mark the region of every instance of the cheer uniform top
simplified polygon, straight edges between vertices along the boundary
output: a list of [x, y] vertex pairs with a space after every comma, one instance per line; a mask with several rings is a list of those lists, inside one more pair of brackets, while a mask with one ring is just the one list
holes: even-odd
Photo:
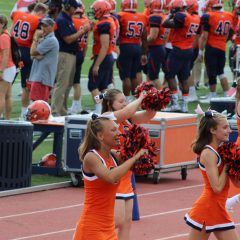
[[[121, 178], [118, 186], [116, 195], [116, 199], [122, 199], [124, 200], [131, 199], [135, 196], [134, 195], [133, 189], [131, 181], [132, 172], [131, 170], [127, 170], [129, 171]], [[124, 128], [124, 127], [129, 126], [132, 124], [127, 120], [121, 123], [120, 124], [118, 129], [121, 133], [125, 133]], [[120, 139], [120, 144], [123, 144], [124, 139], [121, 136]]]
[[[115, 197], [116, 191], [118, 184], [112, 184], [100, 179], [93, 174], [85, 173], [83, 169], [85, 199], [83, 211], [77, 226], [74, 236], [73, 240], [117, 240], [115, 229], [114, 218], [114, 209]], [[105, 167], [109, 169], [113, 168], [117, 166], [117, 164], [113, 156], [109, 159], [107, 159], [103, 156], [96, 150], [92, 150], [93, 153], [97, 155]]]
[[[208, 179], [204, 165], [198, 162], [204, 181], [204, 189], [202, 194], [192, 207], [192, 209], [186, 214], [184, 218], [187, 224], [196, 229], [200, 231], [205, 226], [207, 232], [213, 232], [219, 230], [223, 230], [234, 229], [235, 226], [225, 208], [226, 200], [228, 196], [229, 184], [229, 177], [227, 180], [225, 185], [223, 189], [220, 193], [215, 193], [212, 188]], [[205, 148], [211, 149], [218, 157], [217, 161], [217, 165], [219, 173], [219, 175], [222, 171], [224, 165], [219, 155], [215, 149], [211, 145], [206, 145]]]
[[238, 136], [236, 142], [237, 145], [240, 145], [240, 116], [236, 110], [237, 124], [238, 132]]

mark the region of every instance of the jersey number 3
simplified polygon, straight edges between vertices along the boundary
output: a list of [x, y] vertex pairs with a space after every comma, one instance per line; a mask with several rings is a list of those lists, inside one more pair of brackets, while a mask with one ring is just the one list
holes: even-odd
[[128, 31], [126, 32], [126, 36], [130, 38], [140, 38], [142, 36], [143, 28], [143, 23], [141, 22], [130, 21], [129, 23], [128, 21], [128, 29], [127, 27]]

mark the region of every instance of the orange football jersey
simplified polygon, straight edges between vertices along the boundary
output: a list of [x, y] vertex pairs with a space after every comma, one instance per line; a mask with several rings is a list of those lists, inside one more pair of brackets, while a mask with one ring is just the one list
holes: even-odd
[[164, 20], [165, 16], [161, 13], [154, 13], [156, 14], [151, 14], [148, 19], [148, 23], [147, 30], [149, 35], [150, 29], [152, 27], [157, 28], [159, 29], [158, 36], [156, 40], [150, 43], [149, 42], [149, 46], [153, 46], [160, 45], [164, 44], [164, 40], [166, 36], [167, 30], [166, 32], [166, 28], [163, 28], [162, 25], [162, 21]]
[[16, 40], [16, 42], [20, 45], [18, 46], [28, 47], [30, 48], [32, 43], [33, 37], [34, 34], [39, 25], [40, 21], [40, 17], [27, 13], [17, 11], [12, 13], [12, 25], [13, 25], [11, 34]]
[[103, 34], [109, 34], [110, 39], [109, 40], [109, 45], [107, 53], [108, 55], [112, 53], [112, 52], [115, 47], [114, 35], [115, 25], [114, 20], [110, 17], [109, 17], [98, 21], [95, 25], [93, 31], [93, 53], [94, 56], [98, 55], [101, 47], [100, 40], [100, 35]]
[[120, 44], [139, 44], [141, 43], [141, 39], [143, 32], [146, 27], [147, 23], [147, 18], [144, 14], [140, 13], [126, 12], [120, 12], [119, 14], [118, 12], [120, 27], [120, 34], [119, 38], [120, 40]]
[[[87, 24], [90, 20], [86, 17], [78, 18], [73, 17], [72, 19], [76, 30], [78, 31], [82, 29], [86, 23]], [[79, 45], [80, 49], [84, 49], [87, 46], [89, 34], [89, 31], [87, 32], [80, 37], [79, 41]]]
[[177, 47], [181, 49], [188, 49], [193, 47], [193, 43], [195, 38], [195, 36], [199, 28], [200, 24], [200, 17], [197, 15], [190, 15], [189, 13], [185, 12], [178, 12], [176, 15], [176, 17], [178, 13], [178, 16], [184, 19], [183, 27], [181, 28], [176, 28], [172, 29], [172, 37], [171, 42], [174, 47]]
[[227, 36], [229, 32], [232, 27], [233, 21], [233, 17], [232, 13], [228, 12], [209, 12], [205, 14], [201, 17], [203, 24], [203, 30], [208, 32], [208, 37], [207, 42], [206, 44], [214, 48], [221, 49], [219, 50], [226, 51], [226, 46]]

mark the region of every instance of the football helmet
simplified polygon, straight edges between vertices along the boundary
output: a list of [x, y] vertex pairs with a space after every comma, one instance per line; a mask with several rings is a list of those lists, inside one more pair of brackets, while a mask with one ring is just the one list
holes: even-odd
[[39, 163], [39, 166], [47, 167], [52, 168], [56, 167], [56, 154], [51, 153], [47, 153], [49, 154], [44, 155]]
[[51, 108], [48, 103], [42, 100], [38, 100], [36, 101], [35, 101], [31, 104], [28, 106], [27, 111], [25, 118], [25, 120], [32, 122], [40, 120], [48, 120], [49, 117], [51, 113]]
[[116, 1], [114, 0], [106, 0], [108, 3], [109, 1], [109, 3], [111, 6], [111, 12], [116, 12]]
[[186, 0], [187, 6], [187, 10], [190, 14], [194, 13], [198, 13], [198, 8], [199, 8], [197, 0]]
[[185, 10], [187, 6], [187, 4], [185, 0], [172, 0], [169, 4], [169, 8], [171, 12], [175, 12]]
[[85, 6], [82, 2], [81, 5], [81, 6], [76, 9], [75, 14], [79, 14], [78, 13], [82, 15], [85, 13]]
[[138, 5], [137, 0], [122, 0], [121, 3], [121, 10], [127, 12], [136, 12]]
[[151, 13], [155, 13], [162, 12], [164, 9], [165, 5], [165, 1], [163, 0], [152, 0], [150, 3], [150, 11]]
[[144, 6], [146, 8], [150, 7], [151, 0], [143, 0]]
[[237, 2], [236, 0], [235, 6], [234, 6], [237, 14], [239, 15], [240, 13], [240, 0], [238, 0]]
[[211, 8], [219, 8], [223, 7], [224, 3], [224, 0], [208, 0], [206, 5]]
[[89, 18], [93, 18], [92, 17], [96, 19], [100, 19], [100, 18], [109, 16], [111, 11], [111, 7], [110, 3], [106, 0], [96, 0], [90, 7], [91, 11], [87, 14]]

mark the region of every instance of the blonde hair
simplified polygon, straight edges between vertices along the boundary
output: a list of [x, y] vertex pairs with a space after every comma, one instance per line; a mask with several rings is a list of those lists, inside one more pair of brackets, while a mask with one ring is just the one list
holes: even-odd
[[99, 141], [97, 137], [97, 133], [102, 132], [104, 127], [103, 124], [104, 121], [110, 121], [110, 120], [106, 118], [100, 117], [101, 118], [97, 118], [94, 120], [89, 120], [87, 124], [87, 128], [85, 134], [82, 144], [80, 145], [78, 150], [80, 159], [82, 162], [85, 156], [89, 151], [89, 150], [94, 149], [99, 150], [101, 146], [101, 142]]
[[113, 104], [116, 99], [116, 97], [118, 94], [122, 94], [122, 91], [121, 91], [117, 89], [108, 89], [104, 95], [102, 103], [102, 113], [111, 111], [115, 111], [115, 109], [113, 109]]
[[213, 116], [203, 116], [200, 121], [198, 128], [198, 135], [195, 141], [193, 142], [192, 147], [193, 151], [197, 154], [199, 155], [206, 145], [211, 143], [212, 139], [212, 134], [210, 130], [212, 129], [216, 129], [219, 123], [222, 119], [226, 119], [227, 118], [223, 115], [217, 112], [215, 112], [211, 115]]

